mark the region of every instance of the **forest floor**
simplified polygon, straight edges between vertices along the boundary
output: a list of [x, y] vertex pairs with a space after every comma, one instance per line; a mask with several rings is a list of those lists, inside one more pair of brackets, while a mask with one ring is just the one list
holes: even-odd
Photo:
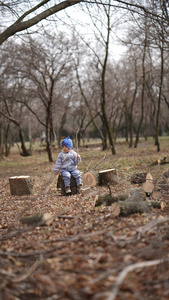
[[[16, 153], [11, 153], [9, 157], [5, 158], [0, 161], [0, 291], [0, 300], [54, 299], [71, 300], [91, 299], [96, 300], [140, 300], [144, 299], [161, 300], [169, 300], [169, 192], [163, 191], [160, 201], [165, 203], [165, 209], [154, 209], [148, 214], [133, 214], [126, 217], [114, 216], [110, 206], [95, 207], [95, 196], [108, 193], [108, 188], [104, 186], [97, 186], [84, 190], [79, 194], [66, 197], [61, 196], [55, 187], [57, 179], [53, 174], [54, 163], [48, 163], [46, 151], [33, 151], [33, 156], [23, 157]], [[133, 186], [130, 182], [131, 175], [142, 172], [150, 172], [155, 180], [162, 177], [163, 173], [169, 171], [169, 164], [155, 164], [157, 160], [169, 155], [169, 148], [167, 144], [163, 145], [161, 152], [157, 153], [155, 147], [147, 142], [139, 144], [138, 149], [129, 149], [126, 143], [120, 143], [116, 145], [117, 154], [112, 156], [110, 152], [102, 152], [100, 146], [84, 147], [79, 148], [82, 159], [79, 169], [84, 172], [89, 169], [96, 173], [100, 170], [116, 168], [121, 179], [117, 184], [111, 186], [112, 193], [116, 194], [128, 191]], [[9, 176], [28, 175], [35, 181], [32, 195], [16, 196], [10, 194]], [[21, 217], [35, 214], [51, 213], [54, 217], [51, 224], [43, 226], [39, 224], [23, 225], [20, 221]], [[55, 161], [60, 149], [54, 149], [53, 156]]]

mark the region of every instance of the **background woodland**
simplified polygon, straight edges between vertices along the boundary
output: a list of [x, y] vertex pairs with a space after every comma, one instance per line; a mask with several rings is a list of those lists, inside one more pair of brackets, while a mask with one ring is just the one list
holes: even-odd
[[[139, 1], [113, 1], [107, 0], [100, 3], [95, 2], [75, 1], [62, 2], [50, 1], [35, 2], [31, 1], [5, 1], [0, 2], [1, 23], [0, 42], [1, 46], [0, 57], [1, 66], [0, 71], [0, 156], [8, 155], [13, 144], [17, 142], [20, 153], [25, 156], [30, 155], [34, 140], [44, 137], [49, 161], [53, 162], [52, 145], [60, 145], [61, 137], [69, 134], [71, 138], [78, 139], [78, 145], [85, 138], [93, 137], [101, 139], [103, 151], [110, 147], [112, 154], [116, 154], [116, 137], [125, 137], [128, 146], [137, 148], [140, 137], [152, 136], [158, 152], [160, 149], [159, 136], [168, 135], [169, 128], [168, 113], [169, 106], [168, 85], [168, 74], [169, 70], [168, 57], [169, 42], [168, 37], [168, 6], [166, 2], [149, 0], [143, 3]], [[123, 48], [118, 48], [121, 53], [117, 59], [117, 44]], [[25, 141], [30, 141], [29, 149], [26, 148]]]
[[[160, 0], [95, 1], [71, 0], [66, 1], [50, 0], [2, 0], [0, 6], [0, 174], [0, 300], [26, 300], [30, 299], [51, 300], [59, 299], [64, 300], [138, 300], [142, 299], [163, 300], [169, 299], [169, 260], [168, 253], [169, 243], [168, 226], [169, 174], [168, 169], [169, 157], [168, 144], [169, 122], [168, 114], [169, 106], [169, 77], [168, 2]], [[73, 140], [75, 149], [81, 154], [82, 161], [79, 167], [84, 179], [87, 172], [92, 172], [97, 176], [100, 170], [115, 169], [116, 180], [108, 185], [85, 186], [80, 194], [61, 196], [57, 186], [57, 178], [53, 175], [54, 163], [58, 154], [62, 137], [69, 135]], [[31, 177], [33, 190], [30, 194], [11, 194], [9, 178], [21, 176]], [[141, 202], [146, 205], [146, 210], [130, 210], [127, 214], [123, 204], [138, 208]], [[34, 222], [33, 216], [43, 216], [47, 215], [47, 219]], [[142, 186], [152, 189], [147, 192]], [[110, 204], [110, 195], [114, 202]]]

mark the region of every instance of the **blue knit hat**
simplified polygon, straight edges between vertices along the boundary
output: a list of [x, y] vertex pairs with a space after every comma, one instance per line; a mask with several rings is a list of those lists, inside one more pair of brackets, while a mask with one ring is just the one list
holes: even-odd
[[69, 136], [63, 140], [61, 145], [63, 146], [64, 145], [68, 147], [69, 149], [73, 148], [73, 144], [72, 141]]

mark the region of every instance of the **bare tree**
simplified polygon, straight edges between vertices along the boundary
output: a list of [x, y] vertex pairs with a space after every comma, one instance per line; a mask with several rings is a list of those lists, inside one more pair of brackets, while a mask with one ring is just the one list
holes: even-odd
[[61, 97], [62, 107], [63, 107], [64, 100], [63, 93], [66, 94], [67, 88], [65, 88], [69, 78], [70, 78], [68, 74], [71, 72], [71, 48], [68, 44], [69, 42], [61, 33], [56, 39], [52, 36], [48, 34], [44, 35], [44, 40], [46, 43], [30, 40], [29, 46], [24, 45], [22, 48], [23, 55], [25, 58], [24, 60], [22, 56], [22, 61], [21, 63], [23, 66], [21, 70], [22, 76], [28, 81], [24, 83], [27, 87], [23, 89], [23, 95], [18, 96], [18, 102], [22, 102], [30, 111], [45, 128], [46, 134], [46, 145], [49, 161], [53, 162], [51, 144], [55, 134], [53, 120], [53, 116], [55, 112], [55, 105]]
[[16, 47], [10, 43], [8, 43], [5, 48], [2, 49], [1, 54], [1, 80], [0, 84], [1, 88], [0, 101], [1, 105], [0, 106], [0, 114], [7, 120], [6, 123], [7, 124], [6, 130], [7, 130], [4, 135], [4, 141], [7, 140], [9, 132], [10, 126], [13, 123], [17, 128], [19, 133], [19, 137], [21, 142], [21, 149], [22, 149], [21, 153], [23, 156], [27, 156], [31, 154], [30, 153], [27, 149], [25, 145], [24, 134], [23, 125], [24, 127], [25, 113], [25, 109], [22, 104], [17, 104], [16, 101], [18, 89], [17, 80], [17, 76], [13, 75], [16, 74], [16, 70], [19, 71], [19, 67], [16, 65], [16, 61], [11, 61], [10, 56], [11, 58], [11, 50], [13, 54], [16, 50]]
[[[10, 37], [20, 32], [28, 29], [51, 16], [56, 14], [61, 11], [64, 11], [65, 9], [78, 4], [88, 2], [83, 0], [64, 0], [56, 4], [52, 5], [54, 1], [50, 0], [37, 1], [38, 5], [34, 5], [35, 1], [27, 1], [23, 0], [15, 1], [4, 0], [0, 2], [0, 6], [3, 19], [5, 14], [5, 22], [6, 19], [14, 21], [8, 27], [6, 26], [7, 22], [6, 22], [4, 31], [0, 32], [0, 45]], [[145, 5], [142, 4], [142, 0], [137, 0], [133, 1], [129, 0], [128, 1], [118, 0], [112, 2], [105, 0], [97, 3], [103, 8], [103, 12], [106, 6], [110, 7], [111, 6], [121, 9], [127, 10], [141, 14], [144, 12], [152, 18], [153, 20], [158, 21], [160, 17], [167, 26], [168, 24], [168, 7], [166, 1], [159, 1], [161, 5], [163, 12], [163, 17], [159, 16], [158, 12], [153, 10], [154, 6], [156, 6], [157, 1], [152, 0], [146, 1]], [[95, 0], [89, 4], [92, 5], [98, 2]]]

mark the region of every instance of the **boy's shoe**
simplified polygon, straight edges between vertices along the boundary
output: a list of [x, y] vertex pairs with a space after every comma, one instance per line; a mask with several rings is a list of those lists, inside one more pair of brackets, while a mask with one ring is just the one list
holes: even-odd
[[71, 191], [70, 186], [66, 186], [65, 189], [66, 193], [71, 193]]
[[78, 192], [82, 191], [82, 184], [78, 184], [80, 185], [77, 185], [77, 190]]

